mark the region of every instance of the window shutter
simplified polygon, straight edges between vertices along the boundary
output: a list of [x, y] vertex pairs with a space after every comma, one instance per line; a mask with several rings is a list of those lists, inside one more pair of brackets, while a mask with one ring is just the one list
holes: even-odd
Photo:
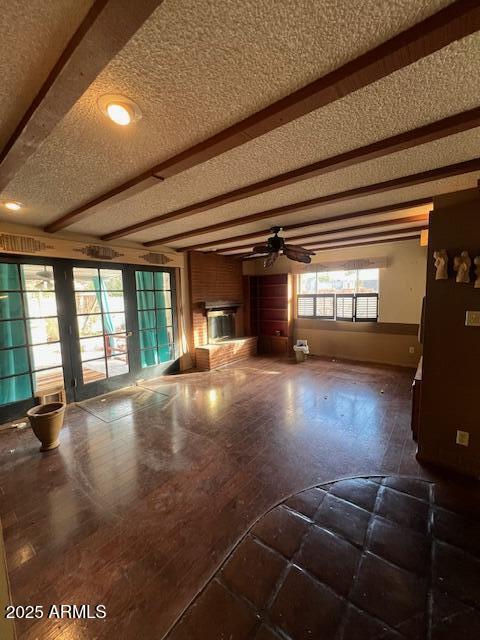
[[378, 294], [356, 294], [356, 310], [355, 317], [356, 321], [377, 321], [378, 317]]
[[355, 296], [352, 294], [336, 294], [336, 319], [338, 320], [353, 321], [354, 317], [354, 300]]
[[297, 315], [300, 317], [314, 317], [314, 296], [310, 296], [300, 295], [297, 299]]
[[335, 315], [335, 299], [334, 295], [330, 294], [325, 294], [316, 296], [316, 317], [326, 319], [334, 319]]

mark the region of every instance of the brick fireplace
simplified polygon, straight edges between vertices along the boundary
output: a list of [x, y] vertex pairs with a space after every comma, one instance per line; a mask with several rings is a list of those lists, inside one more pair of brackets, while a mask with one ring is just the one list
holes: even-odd
[[192, 323], [192, 333], [196, 364], [199, 369], [210, 369], [255, 354], [257, 347], [257, 337], [245, 337], [244, 316], [244, 299], [241, 262], [233, 258], [212, 253], [203, 253], [192, 251], [189, 255], [189, 277]]

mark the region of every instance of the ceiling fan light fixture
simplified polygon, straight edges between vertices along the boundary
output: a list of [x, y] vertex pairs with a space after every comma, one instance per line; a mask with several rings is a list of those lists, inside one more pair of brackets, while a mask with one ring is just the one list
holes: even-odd
[[141, 110], [136, 103], [126, 97], [117, 95], [104, 95], [99, 98], [98, 103], [100, 109], [104, 115], [117, 125], [126, 126], [138, 121], [142, 116]]
[[311, 263], [311, 256], [316, 254], [314, 252], [298, 245], [291, 245], [286, 243], [284, 238], [277, 235], [283, 228], [275, 226], [270, 229], [275, 235], [268, 238], [265, 243], [261, 245], [257, 245], [253, 247], [253, 255], [257, 255], [268, 254], [264, 262], [264, 267], [267, 268], [273, 265], [281, 253], [286, 257], [291, 260], [308, 264]]

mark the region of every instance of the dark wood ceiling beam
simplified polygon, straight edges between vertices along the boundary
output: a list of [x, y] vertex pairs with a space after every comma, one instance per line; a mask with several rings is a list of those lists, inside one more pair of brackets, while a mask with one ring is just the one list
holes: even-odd
[[[332, 194], [259, 212], [238, 218], [234, 218], [219, 224], [216, 230], [229, 228], [279, 216], [312, 209], [331, 203], [357, 199], [366, 196], [418, 185], [480, 170], [480, 157], [471, 160], [393, 179], [388, 181], [363, 186]], [[164, 237], [143, 243], [147, 247], [166, 243]]]
[[[328, 238], [316, 240], [306, 243], [303, 246], [308, 249], [314, 250], [315, 247], [337, 241], [345, 241], [357, 239], [362, 239], [366, 237], [382, 237], [396, 235], [409, 232], [412, 233], [423, 230], [423, 229], [428, 227], [428, 220], [423, 218], [423, 224], [412, 227], [394, 230], [386, 230], [377, 232], [373, 231], [369, 233], [357, 234], [350, 236], [344, 236], [337, 238]], [[227, 249], [217, 252], [226, 255], [236, 255], [231, 251], [242, 253], [249, 247], [241, 246], [236, 248]], [[338, 231], [331, 231], [324, 234], [325, 236], [341, 234], [341, 230]], [[354, 231], [354, 229], [347, 229], [344, 231]], [[294, 245], [297, 243], [295, 242], [289, 243]]]
[[458, 0], [435, 14], [317, 80], [202, 142], [153, 167], [149, 171], [65, 214], [46, 227], [46, 231], [54, 232], [64, 228], [90, 215], [112, 197], [119, 199], [123, 189], [125, 199], [140, 189], [150, 187], [152, 175], [165, 179], [205, 162], [213, 158], [352, 93], [397, 71], [480, 29], [480, 6], [471, 0]]
[[[319, 247], [318, 250], [338, 249], [345, 248], [363, 246], [370, 245], [383, 244], [393, 242], [397, 242], [410, 240], [419, 238], [421, 233], [416, 233], [411, 235], [394, 238], [395, 237], [371, 241], [366, 240], [361, 242], [352, 243], [335, 245], [323, 247]], [[244, 260], [257, 259], [268, 254], [259, 254], [255, 255], [251, 254], [240, 254], [234, 257]]]
[[149, 228], [175, 220], [183, 219], [192, 215], [198, 214], [276, 189], [292, 185], [301, 181], [324, 175], [329, 172], [348, 167], [443, 138], [444, 137], [480, 126], [480, 108], [476, 108], [444, 119], [338, 155], [309, 165], [214, 197], [122, 228], [103, 236], [101, 240], [113, 240]]
[[[382, 238], [384, 242], [389, 240], [400, 239], [411, 239], [420, 237], [422, 231], [428, 228], [424, 225], [425, 226], [409, 230], [412, 232], [405, 236], [400, 236], [392, 232], [381, 234], [347, 237], [339, 239], [338, 242], [344, 243], [355, 242], [355, 244], [346, 244], [342, 246], [356, 246], [359, 244], [356, 240], [370, 244], [367, 239], [372, 238], [372, 244]], [[320, 243], [316, 246], [311, 248], [312, 251], [316, 250], [320, 250], [327, 245], [335, 244], [335, 241], [325, 242]]]
[[[422, 222], [428, 224], [428, 216], [424, 215], [415, 216], [379, 221], [357, 225], [351, 225], [344, 227], [322, 231], [313, 232], [308, 234], [285, 237], [286, 242], [296, 244], [308, 240], [305, 246], [317, 242], [314, 239], [320, 240], [323, 236], [353, 231], [362, 230], [370, 228], [373, 229], [397, 225], [404, 225]], [[226, 247], [214, 251], [221, 254], [233, 251], [251, 248], [258, 243], [252, 242], [249, 244], [243, 244], [232, 247]], [[405, 229], [399, 229], [394, 232], [400, 232]]]
[[[379, 207], [314, 220], [283, 225], [282, 228], [284, 232], [297, 229], [303, 229], [328, 223], [364, 217], [381, 213], [388, 213], [432, 204], [432, 198], [422, 198], [415, 200], [391, 204]], [[225, 228], [223, 223], [219, 223], [211, 225], [177, 234], [161, 239], [161, 243], [166, 245], [177, 241], [181, 241], [191, 237], [195, 237], [216, 232]], [[206, 248], [212, 248], [219, 245], [223, 245], [233, 241], [230, 234], [228, 238], [197, 244], [187, 245], [177, 249], [181, 251], [186, 250], [200, 250]], [[256, 239], [260, 239], [271, 231], [271, 227], [266, 227], [261, 230], [236, 236], [234, 241], [238, 241]]]
[[96, 0], [62, 53], [60, 57], [6, 144], [0, 153], [0, 191], [4, 189], [12, 180], [31, 155], [36, 151], [110, 61], [120, 51], [163, 0], [144, 0], [138, 4], [128, 0]]

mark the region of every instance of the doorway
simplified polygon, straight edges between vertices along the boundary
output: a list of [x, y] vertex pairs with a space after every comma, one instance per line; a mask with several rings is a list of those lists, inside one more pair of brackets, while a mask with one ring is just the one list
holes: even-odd
[[177, 324], [175, 309], [175, 281], [173, 269], [79, 261], [0, 256], [0, 422], [24, 415], [27, 409], [37, 403], [37, 397], [58, 386], [65, 388], [68, 401], [79, 401], [127, 386], [144, 379], [158, 376], [178, 369]]

